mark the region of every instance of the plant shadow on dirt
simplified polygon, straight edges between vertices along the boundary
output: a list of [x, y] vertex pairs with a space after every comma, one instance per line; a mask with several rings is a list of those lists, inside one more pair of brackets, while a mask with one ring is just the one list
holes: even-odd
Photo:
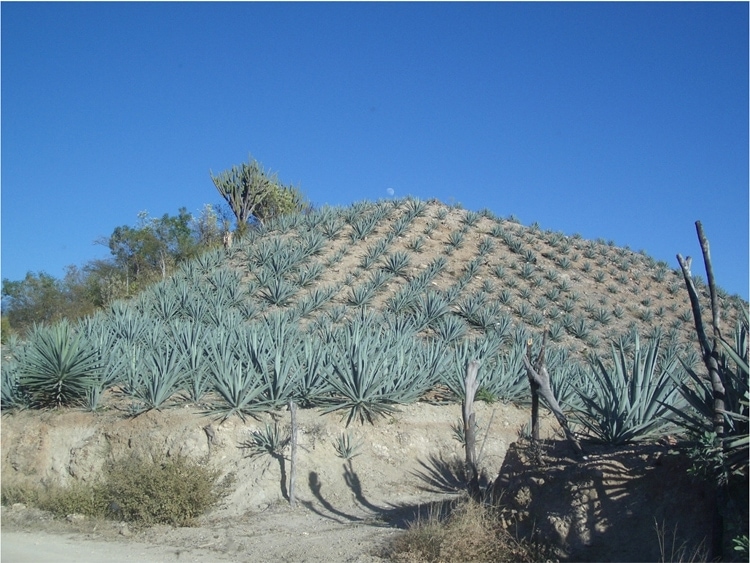
[[319, 474], [312, 470], [308, 475], [308, 485], [319, 506], [312, 501], [300, 501], [304, 507], [320, 516], [342, 523], [365, 523], [405, 529], [412, 523], [436, 514], [443, 516], [448, 514], [453, 506], [458, 495], [467, 489], [462, 470], [455, 464], [448, 462], [437, 456], [430, 456], [429, 462], [420, 462], [426, 470], [412, 473], [426, 484], [418, 488], [426, 492], [446, 494], [446, 500], [432, 500], [424, 503], [412, 504], [388, 504], [383, 506], [373, 503], [364, 493], [361, 480], [350, 460], [343, 464], [344, 478], [346, 484], [352, 493], [357, 506], [362, 510], [363, 514], [353, 514], [335, 507], [325, 496]]

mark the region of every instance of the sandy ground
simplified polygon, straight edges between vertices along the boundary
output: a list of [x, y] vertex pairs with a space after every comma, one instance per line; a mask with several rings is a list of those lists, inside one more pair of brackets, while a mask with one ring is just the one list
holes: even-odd
[[206, 550], [190, 550], [186, 554], [177, 549], [141, 543], [111, 543], [87, 539], [78, 534], [70, 534], [61, 535], [42, 532], [3, 532], [2, 536], [1, 557], [3, 562], [16, 563], [90, 563], [106, 561], [110, 563], [155, 563], [171, 561], [233, 561]]
[[125, 525], [113, 522], [77, 521], [72, 523], [55, 519], [40, 511], [19, 507], [3, 508], [2, 561], [16, 563], [119, 562], [232, 562], [261, 561], [352, 562], [373, 563], [385, 560], [383, 551], [392, 537], [400, 532], [411, 513], [395, 511], [388, 522], [376, 514], [363, 512], [347, 514], [342, 512], [336, 514], [315, 508], [298, 507], [294, 510], [280, 505], [259, 514], [246, 516], [240, 519], [209, 522], [194, 528], [175, 528], [164, 526], [132, 531]]

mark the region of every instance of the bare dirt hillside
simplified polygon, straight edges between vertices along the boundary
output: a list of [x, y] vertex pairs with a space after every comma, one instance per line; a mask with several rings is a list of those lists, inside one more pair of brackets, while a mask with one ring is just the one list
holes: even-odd
[[[222, 477], [232, 474], [234, 483], [228, 496], [194, 528], [155, 527], [143, 530], [130, 529], [119, 522], [93, 522], [71, 515], [68, 521], [55, 520], [38, 511], [21, 507], [3, 507], [2, 532], [11, 544], [25, 538], [8, 532], [33, 531], [82, 535], [86, 540], [115, 541], [117, 550], [142, 550], [142, 544], [154, 544], [157, 560], [193, 560], [214, 554], [217, 560], [244, 561], [376, 561], [384, 542], [421, 511], [426, 515], [432, 502], [450, 501], [462, 487], [456, 472], [464, 456], [462, 446], [454, 437], [452, 427], [460, 418], [460, 405], [439, 406], [419, 403], [404, 407], [392, 417], [378, 419], [374, 425], [349, 427], [355, 443], [360, 443], [360, 455], [347, 462], [337, 456], [333, 444], [345, 427], [336, 413], [322, 416], [315, 410], [299, 411], [299, 463], [297, 486], [298, 507], [292, 511], [287, 505], [289, 465], [267, 456], [251, 459], [242, 447], [252, 433], [276, 417], [281, 425], [288, 424], [289, 413], [281, 411], [262, 420], [232, 418], [219, 425], [192, 409], [173, 409], [129, 418], [113, 412], [91, 414], [73, 410], [45, 412], [22, 411], [2, 418], [2, 468], [4, 485], [22, 482], [65, 484], [96, 479], [106, 461], [137, 451], [147, 456], [151, 452], [188, 456], [219, 469]], [[510, 446], [529, 415], [515, 406], [477, 403], [477, 414], [483, 445], [481, 461], [488, 475], [496, 475]], [[215, 438], [210, 445], [204, 427], [211, 423]]]
[[[387, 559], [387, 543], [413, 520], [427, 516], [433, 506], [451, 502], [461, 489], [460, 472], [463, 451], [452, 430], [460, 416], [460, 406], [417, 403], [373, 424], [349, 428], [361, 452], [348, 463], [336, 455], [333, 444], [344, 428], [338, 415], [303, 409], [300, 413], [300, 451], [296, 509], [287, 506], [289, 464], [269, 457], [250, 459], [242, 447], [251, 433], [275, 417], [282, 426], [288, 422], [288, 412], [280, 411], [263, 420], [230, 419], [219, 425], [187, 407], [128, 418], [113, 412], [92, 414], [75, 411], [19, 412], [2, 419], [2, 484], [23, 482], [67, 484], [95, 479], [106, 461], [133, 452], [189, 456], [234, 477], [234, 485], [219, 506], [189, 529], [163, 526], [137, 530], [117, 521], [92, 521], [72, 515], [65, 519], [20, 506], [2, 508], [3, 561], [95, 561], [110, 543], [117, 561], [378, 561]], [[560, 560], [617, 561], [645, 561], [660, 556], [656, 525], [679, 531], [678, 539], [697, 546], [706, 533], [710, 495], [685, 477], [684, 457], [668, 443], [611, 450], [588, 448], [586, 459], [574, 459], [565, 443], [550, 442], [535, 454], [515, 443], [529, 413], [512, 405], [477, 403], [482, 467], [491, 480], [500, 475], [495, 491], [506, 503], [506, 524], [522, 534], [534, 529], [557, 547]], [[542, 436], [555, 438], [555, 427], [546, 419]], [[52, 558], [46, 559], [39, 545], [56, 545]], [[204, 427], [210, 423], [215, 433], [210, 445]]]

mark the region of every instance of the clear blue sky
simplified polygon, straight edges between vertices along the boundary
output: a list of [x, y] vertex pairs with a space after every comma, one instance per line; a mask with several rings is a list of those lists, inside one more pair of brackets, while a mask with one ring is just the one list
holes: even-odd
[[196, 215], [203, 204], [221, 201], [208, 175], [246, 161], [250, 153], [287, 183], [298, 185], [313, 204], [347, 205], [360, 200], [412, 195], [518, 217], [523, 224], [608, 240], [647, 253], [677, 268], [676, 253], [695, 256], [693, 271], [705, 277], [693, 221], [701, 219], [710, 240], [716, 276], [722, 288], [748, 298], [748, 3], [438, 3], [278, 3], [4, 3], [2, 8], [2, 277], [16, 280], [40, 270], [62, 278], [65, 266], [107, 256], [107, 249], [92, 242], [122, 224], [134, 225], [139, 211], [175, 214], [182, 205]]

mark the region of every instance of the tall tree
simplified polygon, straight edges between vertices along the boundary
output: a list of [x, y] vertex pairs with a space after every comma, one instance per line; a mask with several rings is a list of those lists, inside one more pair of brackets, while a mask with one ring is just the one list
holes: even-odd
[[192, 217], [183, 206], [175, 217], [165, 214], [160, 218], [152, 218], [145, 212], [140, 213], [138, 223], [135, 228], [126, 225], [115, 228], [112, 235], [105, 241], [115, 260], [123, 269], [127, 277], [127, 284], [144, 280], [148, 282], [157, 277], [164, 279], [174, 265], [194, 255], [197, 250], [197, 245], [191, 229]]
[[2, 311], [12, 329], [23, 334], [36, 323], [52, 323], [61, 319], [65, 314], [67, 298], [61, 282], [54, 277], [44, 272], [34, 273], [28, 272], [23, 280], [13, 281], [3, 278], [2, 289]]
[[243, 234], [249, 222], [255, 220], [261, 223], [272, 216], [304, 210], [303, 197], [297, 188], [284, 186], [280, 183], [276, 174], [265, 170], [261, 164], [251, 156], [248, 163], [241, 164], [214, 176], [213, 172], [210, 173], [212, 181], [221, 195], [229, 205], [235, 216], [238, 234]]

